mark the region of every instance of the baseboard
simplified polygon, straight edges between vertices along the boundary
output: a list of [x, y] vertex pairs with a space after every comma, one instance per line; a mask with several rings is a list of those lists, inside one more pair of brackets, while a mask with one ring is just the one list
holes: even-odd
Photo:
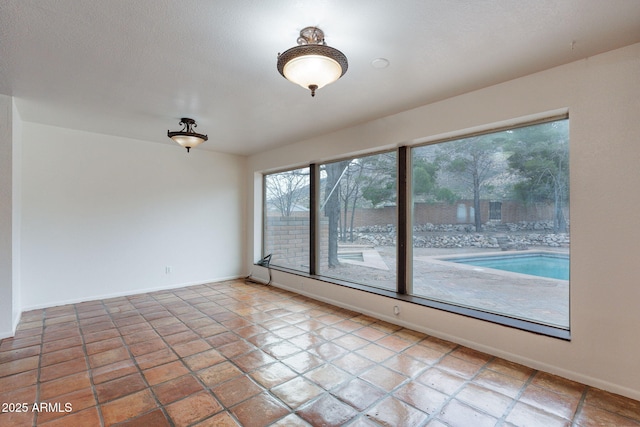
[[0, 340], [2, 339], [14, 337], [18, 325], [21, 317], [22, 312], [17, 312], [16, 314], [15, 312], [12, 321], [12, 330], [8, 331], [4, 331], [0, 332]]
[[4, 332], [0, 332], [0, 340], [7, 338], [12, 338], [15, 334], [15, 332], [9, 331], [2, 331]]
[[14, 313], [14, 317], [13, 319], [12, 326], [14, 334], [20, 322], [22, 314], [22, 310], [18, 311], [19, 312]]
[[295, 293], [343, 308], [370, 316], [380, 320], [420, 332], [483, 352], [516, 363], [538, 370], [556, 375], [594, 387], [637, 400], [640, 400], [640, 391], [619, 385], [605, 380], [562, 368], [512, 353], [504, 351], [473, 341], [465, 339], [403, 320], [397, 317], [388, 315], [337, 300], [312, 293], [294, 287], [272, 282], [272, 286]]
[[139, 289], [128, 291], [95, 295], [84, 297], [53, 302], [54, 303], [39, 304], [23, 307], [22, 312], [25, 312], [38, 309], [42, 309], [65, 305], [120, 297], [148, 293], [194, 286], [239, 279], [245, 276], [235, 275], [233, 276], [223, 277], [202, 281], [175, 284], [150, 288]]

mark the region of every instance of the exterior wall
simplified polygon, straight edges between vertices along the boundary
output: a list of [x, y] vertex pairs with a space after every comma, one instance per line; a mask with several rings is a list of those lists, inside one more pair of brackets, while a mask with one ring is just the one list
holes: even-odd
[[[309, 235], [310, 225], [310, 218], [297, 215], [288, 217], [274, 216], [268, 216], [266, 220], [265, 234], [265, 244], [264, 255], [272, 254], [272, 264], [276, 265], [308, 272], [310, 255], [309, 251], [310, 245], [310, 239]], [[328, 264], [328, 249], [326, 244], [321, 244], [320, 247], [319, 259], [321, 263], [320, 268], [327, 268]], [[322, 242], [326, 242], [328, 235], [328, 223], [326, 219], [320, 220], [320, 231], [319, 235]]]
[[[473, 205], [473, 200], [461, 200], [453, 204], [443, 203], [432, 204], [416, 203], [413, 210], [414, 224], [444, 224], [473, 223], [471, 212]], [[516, 223], [522, 221], [545, 221], [553, 219], [553, 205], [544, 205], [540, 204], [529, 206], [513, 201], [503, 201], [502, 206], [502, 218], [501, 223]], [[381, 208], [360, 208], [355, 210], [354, 227], [358, 227], [374, 225], [384, 226], [389, 224], [397, 226], [397, 215], [395, 206], [386, 206]], [[481, 200], [482, 223], [488, 221], [489, 213], [489, 201]], [[466, 220], [461, 220], [458, 216], [458, 208], [459, 204], [465, 204]]]
[[265, 228], [265, 255], [272, 253], [272, 264], [304, 271], [309, 271], [309, 244], [310, 217], [295, 216], [287, 217], [280, 217], [268, 216]]

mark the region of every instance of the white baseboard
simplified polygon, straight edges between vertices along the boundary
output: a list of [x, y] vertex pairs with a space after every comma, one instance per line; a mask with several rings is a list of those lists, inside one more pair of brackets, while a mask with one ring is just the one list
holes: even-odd
[[18, 325], [19, 324], [21, 319], [22, 311], [17, 311], [19, 312], [14, 313], [14, 317], [13, 319], [12, 326], [14, 334]]
[[1, 332], [0, 333], [0, 340], [7, 338], [10, 338], [14, 336], [15, 334], [15, 332], [13, 331], [3, 331]]
[[233, 276], [223, 277], [202, 281], [175, 284], [150, 288], [138, 289], [127, 291], [93, 295], [84, 297], [58, 301], [52, 303], [40, 304], [24, 307], [22, 308], [22, 312], [33, 310], [78, 303], [120, 297], [161, 291], [205, 284], [238, 279], [245, 276], [241, 276], [235, 275]]
[[13, 316], [12, 323], [12, 330], [8, 331], [4, 331], [0, 332], [0, 339], [10, 338], [15, 336], [15, 333], [21, 317], [22, 312], [18, 312]]

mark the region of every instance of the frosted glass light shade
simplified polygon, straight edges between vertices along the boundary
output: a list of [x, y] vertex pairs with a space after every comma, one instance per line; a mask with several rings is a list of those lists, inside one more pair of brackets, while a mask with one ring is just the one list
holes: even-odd
[[347, 71], [348, 65], [347, 59], [345, 55], [337, 49], [321, 44], [304, 44], [289, 49], [278, 56], [277, 67], [281, 75], [287, 79], [303, 87], [311, 90], [311, 95], [314, 96], [316, 90], [339, 79]]
[[314, 85], [318, 89], [339, 79], [342, 74], [342, 69], [339, 63], [335, 59], [320, 55], [305, 55], [293, 59], [284, 65], [283, 70], [283, 75], [289, 80], [301, 86], [306, 89]]
[[188, 148], [192, 148], [204, 142], [202, 138], [189, 135], [176, 135], [171, 138], [177, 143], [183, 147]]

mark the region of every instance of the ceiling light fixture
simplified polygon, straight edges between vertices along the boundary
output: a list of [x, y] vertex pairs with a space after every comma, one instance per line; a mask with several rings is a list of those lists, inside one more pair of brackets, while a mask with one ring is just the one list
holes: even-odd
[[182, 130], [172, 132], [168, 130], [168, 137], [170, 138], [180, 145], [186, 148], [188, 152], [192, 148], [208, 140], [208, 136], [194, 132], [193, 128], [197, 126], [195, 120], [188, 118], [182, 118], [179, 124], [184, 126]]
[[324, 33], [320, 28], [310, 26], [302, 29], [297, 40], [298, 46], [293, 47], [278, 55], [277, 66], [279, 73], [288, 80], [310, 90], [313, 98], [316, 90], [339, 79], [347, 72], [348, 64], [346, 56], [337, 49], [327, 46], [324, 39]]
[[371, 61], [371, 66], [375, 69], [383, 69], [388, 67], [390, 63], [386, 58], [377, 58]]

